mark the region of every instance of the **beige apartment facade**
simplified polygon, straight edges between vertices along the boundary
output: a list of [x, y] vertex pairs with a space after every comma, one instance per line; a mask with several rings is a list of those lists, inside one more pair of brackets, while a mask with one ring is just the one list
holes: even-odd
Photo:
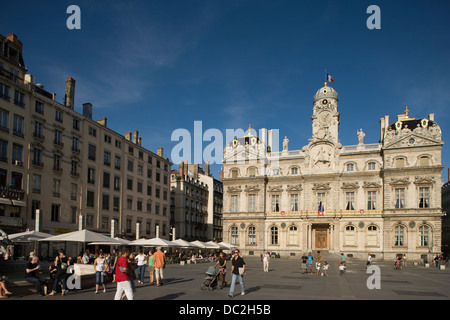
[[210, 171], [209, 163], [205, 163], [204, 170], [198, 163], [192, 164], [181, 162], [179, 166], [179, 170], [172, 170], [171, 175], [171, 217], [175, 238], [180, 238], [191, 241], [197, 240], [206, 241], [222, 241], [222, 221], [223, 195], [222, 182], [214, 178]]
[[0, 132], [1, 153], [0, 166], [0, 203], [0, 228], [11, 233], [36, 228], [36, 221], [40, 230], [54, 234], [69, 232], [84, 228], [104, 233], [125, 236], [129, 238], [156, 236], [156, 229], [160, 230], [159, 236], [168, 238], [170, 201], [169, 190], [170, 161], [163, 157], [162, 147], [155, 153], [143, 147], [137, 129], [132, 133], [120, 134], [108, 127], [106, 117], [97, 121], [92, 119], [93, 105], [84, 102], [82, 115], [75, 111], [75, 80], [71, 78], [66, 79], [64, 104], [57, 102], [56, 97], [41, 85], [35, 83], [34, 77], [28, 73], [22, 58], [22, 44], [13, 33], [6, 37], [0, 36], [0, 43], [3, 49], [0, 58], [0, 113], [1, 117]]
[[440, 252], [441, 242], [441, 169], [441, 150], [442, 146], [441, 131], [432, 113], [425, 118], [410, 118], [408, 108], [391, 123], [388, 116], [380, 118], [380, 143], [364, 144], [365, 135], [361, 128], [357, 133], [358, 145], [344, 146], [339, 141], [339, 130], [338, 93], [326, 84], [314, 96], [312, 118], [312, 136], [308, 143], [299, 150], [290, 150], [288, 137], [283, 138], [282, 151], [274, 152], [274, 130], [261, 129], [259, 137], [250, 131], [246, 136], [234, 139], [225, 147], [222, 177], [224, 192], [223, 232], [225, 241], [236, 245], [248, 254], [259, 254], [266, 250], [277, 252], [284, 256], [297, 256], [314, 250], [326, 250], [363, 259], [369, 254], [381, 259], [393, 259], [400, 254], [406, 254], [410, 260], [427, 259], [432, 253]]

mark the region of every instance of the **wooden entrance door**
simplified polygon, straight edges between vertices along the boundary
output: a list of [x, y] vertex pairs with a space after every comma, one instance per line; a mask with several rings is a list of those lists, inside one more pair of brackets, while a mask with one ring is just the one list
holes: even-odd
[[315, 230], [315, 248], [318, 249], [328, 249], [327, 236], [327, 230]]

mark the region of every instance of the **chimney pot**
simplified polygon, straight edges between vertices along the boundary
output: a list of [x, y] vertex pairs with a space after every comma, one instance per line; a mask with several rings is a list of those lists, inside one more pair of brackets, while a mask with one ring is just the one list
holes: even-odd
[[65, 92], [65, 106], [72, 110], [74, 109], [75, 89], [75, 83], [76, 81], [72, 78], [70, 77], [66, 79]]

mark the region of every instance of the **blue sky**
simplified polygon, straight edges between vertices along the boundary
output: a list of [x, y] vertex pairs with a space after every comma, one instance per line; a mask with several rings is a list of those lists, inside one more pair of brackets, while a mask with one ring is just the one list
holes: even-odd
[[[450, 73], [450, 4], [447, 0], [419, 1], [342, 0], [306, 1], [267, 0], [117, 1], [17, 1], [4, 3], [0, 12], [0, 34], [16, 33], [24, 45], [24, 59], [30, 73], [62, 102], [64, 97], [64, 80], [70, 76], [76, 79], [76, 110], [80, 112], [82, 103], [91, 102], [94, 106], [94, 119], [108, 117], [108, 126], [121, 134], [138, 129], [144, 146], [153, 151], [162, 145], [168, 157], [176, 143], [171, 141], [171, 133], [180, 127], [193, 132], [194, 121], [202, 121], [203, 129], [216, 128], [225, 133], [225, 129], [248, 128], [249, 123], [254, 128], [280, 129], [280, 139], [288, 135], [290, 149], [301, 149], [311, 136], [311, 120], [313, 95], [323, 85], [325, 68], [334, 78], [333, 87], [339, 92], [340, 140], [343, 145], [357, 144], [357, 132], [361, 127], [366, 134], [365, 143], [376, 143], [379, 139], [379, 118], [389, 114], [391, 122], [409, 106], [411, 117], [424, 118], [432, 111], [446, 141], [450, 130], [450, 114], [447, 110], [450, 100], [448, 80]], [[81, 30], [68, 30], [66, 8], [73, 3], [81, 8]], [[366, 26], [368, 5], [377, 4], [381, 10], [381, 30], [369, 30]], [[448, 146], [443, 145], [442, 164], [449, 167], [450, 152]], [[217, 176], [221, 165], [215, 165], [212, 172]], [[447, 167], [442, 176], [447, 181]]]

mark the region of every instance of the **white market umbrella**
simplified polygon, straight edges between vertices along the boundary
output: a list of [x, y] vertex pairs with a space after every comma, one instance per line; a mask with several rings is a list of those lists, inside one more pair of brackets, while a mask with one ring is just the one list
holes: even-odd
[[32, 231], [20, 232], [21, 233], [10, 234], [8, 237], [11, 241], [16, 242], [27, 242], [36, 241], [47, 238], [53, 236], [50, 234], [41, 232], [33, 230]]
[[186, 248], [193, 248], [194, 246], [190, 243], [189, 242], [184, 240], [180, 238], [181, 239], [178, 239], [171, 242], [173, 242], [179, 244], [181, 247]]
[[216, 243], [212, 241], [207, 242], [205, 243], [205, 247], [208, 249], [221, 249], [221, 247]]
[[38, 241], [61, 242], [80, 242], [84, 243], [99, 242], [105, 242], [109, 244], [114, 244], [114, 240], [102, 234], [87, 230], [86, 228], [82, 230], [53, 236], [47, 238], [38, 240]]
[[226, 248], [231, 250], [232, 249], [237, 248], [237, 246], [224, 242], [220, 242], [219, 245], [226, 247]]
[[195, 247], [200, 248], [206, 248], [206, 247], [205, 243], [202, 242], [198, 240], [195, 241], [193, 241], [189, 243]]
[[153, 238], [151, 239], [142, 239], [136, 240], [132, 242], [132, 245], [137, 245], [145, 247], [147, 246], [150, 247], [159, 247], [157, 246], [164, 247], [180, 247], [182, 246], [178, 244], [171, 241], [160, 238]]
[[87, 244], [90, 245], [127, 245], [133, 245], [133, 242], [128, 240], [116, 237], [115, 238], [111, 238], [111, 240], [114, 242], [104, 242], [106, 241], [100, 242], [94, 242]]

